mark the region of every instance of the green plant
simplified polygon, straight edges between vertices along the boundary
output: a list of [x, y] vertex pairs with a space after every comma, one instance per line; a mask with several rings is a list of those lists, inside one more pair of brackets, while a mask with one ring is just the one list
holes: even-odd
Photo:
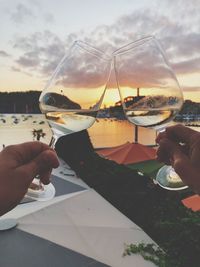
[[40, 141], [41, 137], [44, 138], [46, 135], [47, 134], [43, 132], [43, 129], [33, 129], [32, 133], [33, 135], [34, 140], [36, 138], [37, 141]]
[[180, 266], [180, 262], [177, 260], [172, 259], [159, 247], [152, 243], [147, 244], [141, 243], [137, 244], [139, 245], [132, 244], [128, 244], [130, 245], [125, 244], [125, 249], [123, 255], [124, 256], [134, 254], [139, 254], [146, 260], [153, 262], [156, 266], [161, 267], [178, 267]]

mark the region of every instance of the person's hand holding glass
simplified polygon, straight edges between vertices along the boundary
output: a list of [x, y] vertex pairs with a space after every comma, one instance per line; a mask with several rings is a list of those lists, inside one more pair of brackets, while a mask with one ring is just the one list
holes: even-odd
[[[166, 126], [175, 116], [182, 106], [183, 102], [183, 95], [177, 80], [167, 61], [163, 51], [159, 43], [155, 38], [150, 36], [131, 43], [116, 50], [113, 54], [114, 64], [116, 77], [119, 90], [124, 111], [127, 118], [130, 122], [136, 125], [155, 129], [159, 131], [164, 130]], [[157, 175], [156, 180], [161, 187], [171, 190], [178, 190], [186, 188], [179, 176], [175, 172], [171, 166], [163, 166], [159, 171]]]
[[192, 129], [181, 124], [177, 124], [173, 126], [167, 127], [165, 132], [160, 133], [157, 137], [157, 142], [159, 143], [159, 147], [157, 151], [157, 156], [158, 160], [174, 167], [175, 170], [184, 182], [195, 193], [200, 194], [200, 181], [199, 177], [200, 169], [200, 132]]

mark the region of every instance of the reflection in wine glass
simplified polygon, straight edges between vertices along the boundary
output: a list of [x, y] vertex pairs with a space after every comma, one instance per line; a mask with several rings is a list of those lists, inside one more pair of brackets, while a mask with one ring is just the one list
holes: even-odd
[[[183, 102], [183, 95], [177, 80], [165, 57], [164, 53], [158, 41], [154, 37], [149, 36], [124, 46], [113, 53], [114, 64], [116, 77], [119, 90], [124, 111], [127, 118], [133, 124], [140, 126], [153, 128], [157, 130], [162, 131], [166, 126], [175, 116], [182, 106]], [[156, 179], [159, 185], [167, 189], [174, 190], [179, 190], [187, 187], [182, 182], [180, 178], [171, 167], [164, 166], [159, 172]]]

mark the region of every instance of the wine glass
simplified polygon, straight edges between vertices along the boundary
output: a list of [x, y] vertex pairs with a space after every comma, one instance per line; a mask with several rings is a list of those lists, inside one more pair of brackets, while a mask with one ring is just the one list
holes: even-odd
[[82, 41], [77, 40], [72, 45], [66, 55], [65, 54], [55, 70], [51, 78], [42, 92], [39, 99], [40, 110], [45, 114], [48, 123], [52, 131], [53, 136], [50, 144], [53, 148], [58, 138], [62, 136], [86, 129], [92, 126], [96, 119], [97, 113], [100, 108], [105, 92], [108, 79], [109, 79], [111, 68], [111, 57], [107, 56], [105, 53]]
[[[175, 116], [182, 106], [183, 104], [183, 94], [174, 73], [169, 65], [162, 48], [160, 44], [156, 38], [152, 36], [148, 36], [124, 46], [114, 51], [113, 56], [114, 65], [116, 78], [121, 100], [125, 114], [128, 120], [135, 125], [152, 128], [158, 131], [163, 131], [165, 128]], [[157, 183], [162, 187], [169, 190], [179, 190], [187, 188], [171, 166], [163, 166], [158, 172], [156, 179]]]

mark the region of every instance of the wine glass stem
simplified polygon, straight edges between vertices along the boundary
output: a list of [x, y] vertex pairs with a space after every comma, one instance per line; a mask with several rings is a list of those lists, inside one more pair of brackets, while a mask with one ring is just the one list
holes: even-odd
[[[54, 136], [53, 135], [50, 141], [49, 146], [50, 147], [54, 149], [55, 148], [55, 144], [57, 140], [58, 139]], [[40, 175], [36, 175], [35, 179], [36, 178], [39, 179], [39, 187], [42, 188], [42, 183], [40, 179]]]
[[50, 141], [49, 146], [54, 149], [55, 147], [55, 145], [57, 140], [58, 139], [54, 136], [53, 135]]

